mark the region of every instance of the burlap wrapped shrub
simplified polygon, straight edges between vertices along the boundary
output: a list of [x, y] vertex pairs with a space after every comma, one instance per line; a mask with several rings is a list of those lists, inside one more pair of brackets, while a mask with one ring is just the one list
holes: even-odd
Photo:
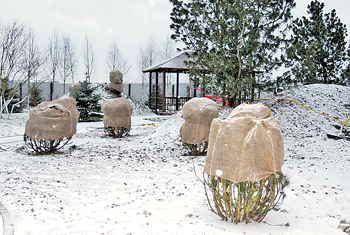
[[121, 98], [106, 100], [102, 103], [102, 110], [104, 114], [103, 120], [105, 129], [107, 133], [114, 137], [122, 137], [126, 135], [130, 131], [131, 127], [131, 116], [133, 111], [133, 107], [130, 104], [126, 98], [121, 97]]
[[213, 119], [218, 117], [219, 113], [218, 105], [213, 101], [207, 98], [193, 98], [185, 103], [182, 110], [185, 121], [180, 130], [181, 140], [185, 147], [191, 155], [197, 155], [205, 153], [208, 145], [209, 136], [211, 123]]
[[112, 70], [109, 75], [110, 81], [109, 88], [115, 91], [120, 94], [121, 93], [123, 92], [123, 74], [118, 70]]
[[[271, 112], [268, 107], [261, 104], [242, 104], [234, 109], [226, 120], [215, 119], [212, 121], [209, 140], [209, 144], [204, 172], [207, 177], [205, 181], [207, 198], [212, 211], [225, 220], [229, 220], [235, 223], [244, 222], [248, 223], [254, 221], [260, 222], [265, 217], [267, 213], [278, 205], [284, 197], [284, 187], [288, 185], [288, 179], [282, 174], [281, 169], [284, 159], [284, 152], [283, 141], [280, 128], [280, 122], [271, 116]], [[212, 199], [209, 199], [207, 188], [208, 186], [212, 194]]]
[[63, 147], [71, 138], [76, 132], [76, 127], [79, 117], [79, 113], [76, 107], [76, 102], [74, 98], [68, 97], [70, 98], [63, 98], [48, 102], [44, 102], [38, 105], [33, 109], [30, 110], [29, 118], [26, 123], [24, 138], [26, 145], [33, 149], [36, 153], [40, 154], [55, 151]]
[[81, 86], [81, 84], [80, 83], [76, 83], [69, 86], [69, 92], [70, 94], [75, 93], [79, 94], [80, 93], [79, 89]]

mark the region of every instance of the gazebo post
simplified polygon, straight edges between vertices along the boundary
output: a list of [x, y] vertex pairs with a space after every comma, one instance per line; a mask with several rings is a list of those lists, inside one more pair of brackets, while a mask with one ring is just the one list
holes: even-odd
[[179, 108], [179, 71], [177, 71], [176, 87], [176, 109], [178, 112]]
[[155, 113], [158, 114], [158, 70], [156, 73], [156, 85], [155, 100]]
[[152, 88], [151, 90], [152, 86], [152, 72], [149, 72], [149, 103], [148, 105], [151, 110], [152, 100], [151, 102], [152, 98]]
[[197, 94], [196, 90], [197, 86], [195, 80], [193, 83], [193, 97], [196, 97], [196, 92]]
[[166, 91], [166, 73], [164, 69], [163, 72], [163, 92], [162, 99], [163, 97], [162, 106], [162, 111], [165, 112], [166, 108], [166, 93], [165, 95]]

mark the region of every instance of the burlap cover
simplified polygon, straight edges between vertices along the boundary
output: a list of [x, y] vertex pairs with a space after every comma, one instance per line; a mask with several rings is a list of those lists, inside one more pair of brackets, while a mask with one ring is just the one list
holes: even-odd
[[217, 118], [212, 121], [209, 139], [209, 143], [204, 171], [206, 173], [213, 176], [217, 176], [231, 181], [235, 183], [247, 181], [258, 181], [280, 171], [284, 160], [284, 152], [283, 141], [280, 129], [280, 122], [271, 116], [271, 111], [265, 106], [261, 104], [255, 104], [251, 105], [243, 104], [233, 110], [226, 120], [221, 120]]
[[33, 109], [30, 110], [29, 118], [26, 123], [25, 131], [25, 135], [32, 139], [37, 140], [57, 140], [65, 138], [63, 137], [69, 138], [73, 136], [76, 132], [76, 127], [79, 117], [79, 113], [76, 107], [76, 102], [74, 98], [69, 97], [48, 102], [44, 102], [38, 105]]
[[71, 93], [77, 93], [78, 94], [82, 92], [79, 91], [80, 85], [80, 83], [76, 83], [69, 86], [69, 93], [73, 94]]
[[114, 70], [109, 73], [110, 82], [109, 87], [112, 89], [116, 90], [120, 92], [123, 92], [123, 74], [118, 70]]
[[200, 144], [209, 140], [209, 136], [211, 121], [215, 118], [217, 118], [219, 113], [218, 106], [215, 102], [207, 98], [193, 98], [184, 104], [182, 111], [185, 121], [180, 130], [181, 141], [185, 143], [194, 144]]
[[114, 128], [122, 127], [126, 128], [130, 130], [131, 128], [131, 115], [133, 111], [132, 107], [126, 98], [121, 97], [121, 98], [112, 99], [103, 101], [102, 106], [102, 110], [104, 114], [103, 123], [104, 121], [104, 127], [116, 127]]

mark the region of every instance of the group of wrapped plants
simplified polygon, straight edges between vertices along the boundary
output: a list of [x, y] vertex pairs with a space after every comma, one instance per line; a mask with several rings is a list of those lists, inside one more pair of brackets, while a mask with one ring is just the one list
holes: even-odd
[[276, 208], [283, 200], [285, 196], [284, 189], [289, 183], [288, 178], [282, 173], [281, 168], [284, 161], [284, 150], [279, 121], [271, 116], [271, 110], [262, 104], [243, 104], [235, 108], [225, 120], [218, 119], [218, 108], [216, 104], [206, 98], [196, 98], [186, 103], [183, 109], [183, 115], [185, 122], [180, 130], [181, 140], [189, 149], [190, 154], [196, 155], [202, 151], [201, 146], [208, 146], [206, 153], [206, 162], [203, 174], [204, 178], [203, 182], [207, 199], [210, 209], [224, 220], [237, 224], [241, 222], [249, 223], [254, 221], [260, 222], [264, 219], [268, 212]]
[[[284, 150], [279, 121], [271, 116], [271, 112], [269, 108], [261, 104], [243, 104], [235, 108], [224, 121], [218, 118], [220, 109], [215, 102], [206, 98], [193, 98], [185, 104], [182, 111], [185, 122], [180, 130], [181, 140], [190, 155], [206, 155], [206, 162], [203, 174], [204, 178], [203, 182], [207, 199], [210, 209], [224, 220], [234, 223], [244, 222], [249, 223], [254, 221], [261, 222], [269, 212], [282, 202], [285, 196], [284, 189], [289, 183], [288, 178], [282, 173], [281, 168], [284, 161]], [[56, 151], [64, 146], [72, 137], [75, 133], [79, 115], [74, 98], [70, 97], [47, 102], [43, 102], [30, 111], [29, 119], [26, 124], [24, 138], [25, 144], [39, 154]], [[127, 99], [119, 97], [114, 99], [106, 100], [102, 103], [103, 119], [105, 130], [109, 136], [122, 137], [128, 133], [131, 127], [131, 116], [133, 109]], [[111, 81], [120, 80], [120, 72], [111, 71], [110, 76]]]
[[[65, 146], [76, 132], [76, 128], [79, 118], [79, 112], [76, 106], [77, 104], [75, 98], [69, 97], [41, 103], [34, 108], [30, 110], [29, 118], [26, 123], [24, 138], [25, 145], [31, 149], [37, 154], [44, 154], [56, 151]], [[115, 137], [123, 137], [128, 134], [131, 128], [131, 116], [133, 109], [127, 99], [122, 97], [116, 97], [118, 98], [106, 100], [102, 103], [102, 110], [104, 114], [104, 118], [103, 119], [105, 131], [108, 135]], [[123, 89], [122, 85], [122, 75], [120, 71], [116, 70], [110, 73], [110, 81], [109, 90], [118, 96], [122, 93]], [[72, 87], [71, 92], [75, 94], [79, 93], [79, 84]]]

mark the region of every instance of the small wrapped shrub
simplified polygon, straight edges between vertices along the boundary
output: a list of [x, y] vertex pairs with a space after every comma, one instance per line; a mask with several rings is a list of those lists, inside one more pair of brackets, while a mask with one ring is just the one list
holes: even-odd
[[190, 155], [204, 155], [207, 150], [208, 144], [211, 121], [219, 116], [219, 112], [218, 105], [213, 101], [207, 98], [193, 98], [184, 104], [182, 111], [185, 121], [180, 130], [181, 140], [185, 148], [186, 148]]
[[271, 111], [265, 106], [261, 104], [247, 105], [249, 104], [242, 104], [233, 110], [226, 120], [214, 119], [211, 126], [209, 144], [204, 172], [205, 190], [210, 208], [215, 213], [223, 219], [234, 223], [238, 223], [242, 222], [249, 223], [253, 221], [261, 222], [269, 211], [273, 209], [282, 201], [285, 196], [284, 189], [289, 183], [288, 179], [282, 174], [281, 169], [284, 159], [284, 154], [283, 141], [280, 129], [280, 122], [271, 116]]
[[103, 123], [104, 121], [105, 132], [109, 135], [113, 137], [121, 138], [128, 134], [131, 128], [131, 116], [133, 111], [132, 107], [126, 98], [121, 97], [121, 98], [106, 100], [102, 103], [102, 110], [104, 114]]
[[68, 143], [71, 138], [76, 132], [76, 127], [79, 117], [79, 113], [76, 107], [76, 102], [74, 98], [69, 97], [48, 102], [44, 102], [38, 105], [33, 109], [30, 110], [29, 118], [26, 123], [24, 139], [26, 145], [38, 154], [43, 154], [56, 151]]
[[110, 80], [109, 87], [110, 90], [118, 96], [116, 97], [120, 97], [120, 95], [123, 91], [123, 74], [118, 70], [114, 70], [110, 72], [109, 77]]

